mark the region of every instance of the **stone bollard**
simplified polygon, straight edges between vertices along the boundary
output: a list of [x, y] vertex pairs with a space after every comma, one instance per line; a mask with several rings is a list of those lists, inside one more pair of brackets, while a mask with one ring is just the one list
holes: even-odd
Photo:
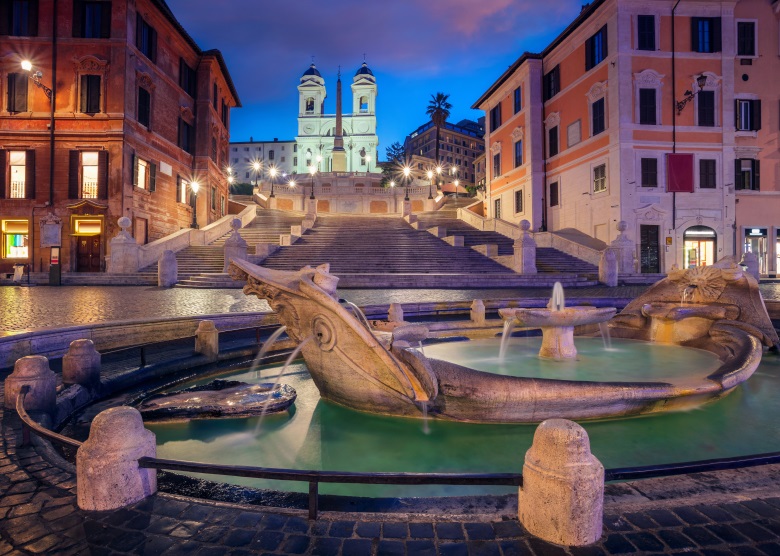
[[136, 241], [128, 231], [132, 224], [130, 218], [124, 216], [118, 219], [118, 224], [122, 230], [115, 237], [110, 240], [110, 254], [107, 258], [107, 274], [134, 273], [139, 270], [139, 261], [140, 247]]
[[214, 361], [218, 360], [219, 348], [219, 333], [213, 321], [204, 320], [200, 322], [196, 331], [195, 352], [206, 356], [209, 360]]
[[614, 287], [618, 285], [618, 259], [615, 250], [612, 248], [607, 248], [602, 252], [599, 264], [599, 282], [607, 286]]
[[62, 373], [63, 383], [67, 385], [74, 384], [78, 384], [89, 387], [93, 387], [100, 383], [101, 355], [96, 350], [92, 341], [88, 339], [80, 339], [72, 341], [68, 350], [62, 359]]
[[536, 243], [533, 238], [533, 234], [529, 232], [530, 223], [527, 219], [520, 222], [521, 231], [521, 235], [514, 243], [514, 270], [519, 274], [537, 274], [536, 261]]
[[172, 287], [177, 283], [178, 275], [178, 263], [175, 255], [172, 250], [165, 250], [158, 261], [158, 287]]
[[470, 320], [476, 324], [480, 325], [484, 325], [486, 320], [485, 313], [485, 306], [483, 300], [475, 299], [471, 305], [470, 316]]
[[25, 398], [24, 407], [26, 411], [42, 411], [50, 414], [54, 412], [56, 403], [56, 386], [57, 382], [56, 375], [50, 370], [48, 358], [38, 355], [33, 355], [20, 358], [15, 363], [13, 372], [4, 381], [4, 400], [5, 408], [13, 410], [16, 405], [16, 398], [23, 386], [31, 387]]
[[138, 461], [139, 457], [156, 457], [155, 435], [144, 428], [140, 413], [135, 408], [120, 406], [100, 412], [92, 422], [88, 438], [77, 451], [76, 460], [77, 482], [77, 502], [80, 509], [90, 511], [101, 511], [117, 509], [137, 502], [157, 491], [156, 470], [139, 468]]
[[548, 542], [570, 546], [581, 546], [595, 543], [601, 537], [602, 531], [604, 487], [604, 468], [597, 458], [591, 454], [588, 434], [579, 424], [563, 419], [550, 419], [541, 423], [536, 430], [531, 448], [527, 451], [523, 468], [523, 486], [519, 489], [518, 504], [518, 519], [530, 533]]
[[403, 306], [399, 303], [391, 303], [389, 307], [388, 316], [389, 322], [404, 322], [404, 315]]
[[615, 250], [616, 257], [618, 265], [618, 272], [622, 274], [629, 274], [634, 272], [634, 260], [636, 252], [636, 244], [626, 236], [625, 232], [628, 228], [627, 222], [623, 221], [619, 221], [616, 226], [618, 233], [618, 237], [609, 246]]
[[402, 204], [402, 217], [412, 216], [412, 208], [411, 201], [409, 200], [404, 200]]

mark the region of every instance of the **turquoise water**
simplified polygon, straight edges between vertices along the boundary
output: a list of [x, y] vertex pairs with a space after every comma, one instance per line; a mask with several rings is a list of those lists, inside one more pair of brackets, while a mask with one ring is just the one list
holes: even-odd
[[[238, 465], [343, 471], [430, 472], [521, 472], [525, 453], [531, 443], [535, 425], [493, 425], [430, 421], [427, 430], [421, 420], [386, 417], [354, 411], [322, 400], [303, 363], [290, 366], [282, 380], [296, 389], [299, 395], [292, 412], [266, 416], [258, 429], [259, 418], [191, 421], [186, 423], [146, 425], [157, 434], [158, 457]], [[767, 354], [753, 377], [724, 398], [686, 412], [671, 412], [626, 419], [581, 423], [589, 433], [593, 452], [607, 468], [707, 459], [780, 450], [780, 356]], [[368, 496], [430, 496], [512, 492], [511, 488], [427, 486], [412, 487], [322, 484], [320, 492]], [[255, 487], [305, 491], [305, 483], [276, 482], [220, 476], [217, 480]], [[244, 369], [224, 375], [248, 382], [267, 382], [278, 373], [279, 367], [262, 369], [260, 378]], [[646, 353], [636, 368], [640, 372], [648, 366]], [[451, 350], [456, 343], [440, 344], [441, 349]], [[433, 354], [432, 346], [426, 346], [426, 353]], [[469, 348], [465, 343], [456, 347]]]

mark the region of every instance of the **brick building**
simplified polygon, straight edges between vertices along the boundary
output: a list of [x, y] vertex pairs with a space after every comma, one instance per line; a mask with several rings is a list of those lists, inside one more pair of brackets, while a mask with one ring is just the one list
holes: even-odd
[[[117, 219], [124, 215], [132, 220], [132, 233], [140, 245], [193, 225], [193, 206], [197, 207], [197, 225], [204, 226], [227, 213], [227, 182], [224, 169], [228, 162], [230, 108], [241, 105], [222, 56], [218, 50], [202, 51], [185, 31], [163, 0], [25, 0], [10, 2], [0, 1], [0, 198], [1, 272], [9, 272], [14, 263], [32, 263], [34, 271], [47, 271], [53, 247], [60, 246], [59, 260], [64, 272], [103, 271], [110, 240], [118, 232]], [[30, 60], [32, 71], [22, 69], [22, 60]], [[200, 184], [198, 194], [193, 196], [192, 182]]]
[[627, 236], [635, 242], [637, 259], [643, 272], [665, 271], [675, 264], [681, 267], [711, 264], [720, 258], [751, 250], [758, 254], [762, 273], [773, 275], [778, 271], [780, 197], [778, 143], [778, 108], [780, 97], [779, 21], [780, 4], [777, 0], [685, 1], [596, 0], [586, 8], [541, 54], [524, 53], [474, 104], [487, 114], [488, 215], [513, 222], [528, 219], [535, 230], [555, 231], [571, 227], [607, 243], [615, 239], [617, 221], [628, 222]]

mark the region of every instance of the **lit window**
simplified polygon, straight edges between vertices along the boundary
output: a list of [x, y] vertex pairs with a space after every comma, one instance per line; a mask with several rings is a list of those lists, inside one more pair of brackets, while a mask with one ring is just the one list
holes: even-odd
[[81, 198], [88, 199], [98, 199], [98, 152], [81, 152], [82, 177], [81, 186]]
[[137, 180], [135, 185], [142, 189], [147, 189], [148, 171], [148, 163], [141, 159], [137, 159]]
[[28, 231], [28, 220], [6, 220], [2, 222], [2, 257], [7, 258], [24, 259], [28, 257], [28, 244], [29, 240]]
[[9, 198], [14, 199], [24, 199], [26, 190], [26, 151], [9, 151], [10, 180], [10, 190]]
[[606, 180], [606, 164], [602, 164], [593, 168], [593, 192], [596, 193], [606, 191], [607, 187]]

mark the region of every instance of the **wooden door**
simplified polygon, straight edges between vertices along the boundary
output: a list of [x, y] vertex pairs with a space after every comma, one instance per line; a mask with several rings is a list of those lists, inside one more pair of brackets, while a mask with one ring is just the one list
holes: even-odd
[[77, 258], [77, 272], [101, 272], [101, 235], [95, 236], [84, 236], [78, 237]]

